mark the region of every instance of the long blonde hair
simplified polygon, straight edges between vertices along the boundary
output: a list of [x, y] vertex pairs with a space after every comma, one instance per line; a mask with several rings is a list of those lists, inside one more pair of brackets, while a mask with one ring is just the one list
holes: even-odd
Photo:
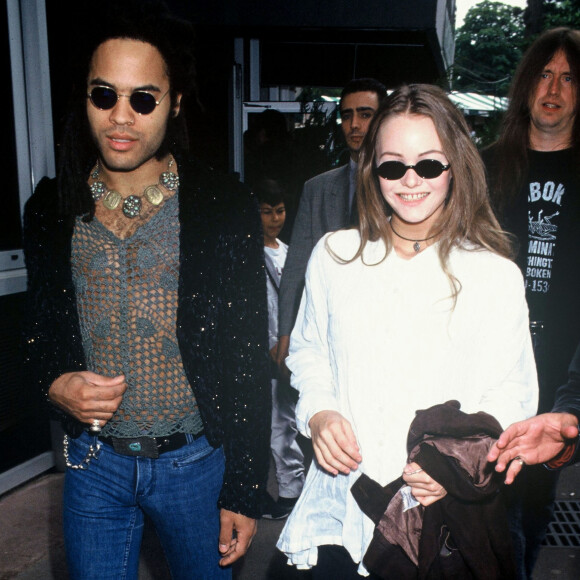
[[379, 108], [370, 125], [359, 155], [359, 167], [357, 185], [357, 226], [360, 236], [360, 245], [355, 255], [348, 259], [339, 258], [330, 250], [339, 261], [347, 263], [363, 257], [363, 252], [367, 243], [382, 239], [386, 248], [385, 258], [392, 249], [392, 233], [388, 223], [392, 210], [383, 197], [376, 172], [375, 148], [378, 131], [385, 120], [394, 115], [409, 114], [429, 117], [433, 122], [453, 174], [447, 199], [443, 210], [427, 235], [438, 234], [438, 253], [442, 268], [449, 278], [455, 299], [461, 286], [449, 270], [448, 263], [449, 255], [454, 246], [464, 246], [468, 242], [476, 248], [485, 248], [502, 256], [513, 258], [512, 245], [508, 234], [502, 230], [490, 206], [483, 162], [471, 138], [468, 126], [462, 114], [439, 87], [423, 84], [401, 86], [389, 96]]

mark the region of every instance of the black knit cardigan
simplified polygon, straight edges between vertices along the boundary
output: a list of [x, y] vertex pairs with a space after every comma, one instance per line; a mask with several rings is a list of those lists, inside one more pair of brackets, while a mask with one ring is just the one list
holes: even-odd
[[[266, 286], [261, 225], [256, 205], [241, 184], [190, 161], [179, 163], [180, 268], [176, 333], [186, 374], [199, 406], [207, 438], [213, 447], [223, 445], [227, 467], [218, 506], [252, 517], [259, 517], [268, 472], [271, 405], [271, 393], [268, 351]], [[47, 396], [48, 388], [62, 373], [86, 369], [70, 261], [73, 220], [58, 213], [56, 181], [44, 178], [26, 205], [24, 224], [24, 247], [28, 276], [28, 300], [24, 325], [27, 377], [43, 394], [53, 418], [60, 420], [69, 436], [76, 437], [87, 427], [51, 403]]]

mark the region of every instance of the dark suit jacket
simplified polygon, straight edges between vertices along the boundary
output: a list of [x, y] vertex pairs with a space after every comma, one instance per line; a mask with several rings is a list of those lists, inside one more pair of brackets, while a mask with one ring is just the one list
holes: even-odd
[[279, 300], [279, 335], [289, 335], [294, 325], [301, 298], [307, 264], [314, 246], [327, 232], [336, 231], [348, 225], [350, 220], [349, 195], [349, 163], [343, 166], [316, 176], [305, 183], [293, 229], [287, 257], [281, 281]]

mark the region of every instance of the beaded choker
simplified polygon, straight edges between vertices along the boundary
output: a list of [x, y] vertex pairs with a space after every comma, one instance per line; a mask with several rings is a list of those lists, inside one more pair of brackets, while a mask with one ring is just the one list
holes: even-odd
[[100, 165], [98, 160], [90, 176], [94, 181], [90, 186], [92, 196], [95, 201], [102, 200], [103, 206], [112, 211], [121, 205], [123, 214], [128, 218], [134, 218], [140, 215], [142, 206], [142, 199], [145, 198], [151, 205], [158, 206], [164, 201], [164, 195], [160, 186], [172, 192], [176, 191], [179, 186], [179, 179], [178, 175], [170, 171], [175, 162], [171, 155], [168, 164], [168, 170], [160, 174], [158, 183], [147, 186], [144, 190], [141, 196], [131, 195], [124, 199], [118, 191], [108, 188], [104, 182], [99, 180]]

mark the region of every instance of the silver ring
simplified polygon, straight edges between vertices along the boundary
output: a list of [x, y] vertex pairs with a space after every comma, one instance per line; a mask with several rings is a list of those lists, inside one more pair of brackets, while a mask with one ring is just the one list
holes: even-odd
[[413, 470], [415, 471], [405, 473], [405, 475], [413, 475], [422, 472], [423, 470], [424, 469], [420, 468], [416, 470]]
[[92, 433], [100, 433], [101, 431], [100, 422], [98, 419], [94, 419], [92, 422], [92, 424], [89, 429]]
[[517, 456], [513, 459], [519, 462], [521, 467], [523, 467], [525, 465], [525, 461], [519, 456]]

